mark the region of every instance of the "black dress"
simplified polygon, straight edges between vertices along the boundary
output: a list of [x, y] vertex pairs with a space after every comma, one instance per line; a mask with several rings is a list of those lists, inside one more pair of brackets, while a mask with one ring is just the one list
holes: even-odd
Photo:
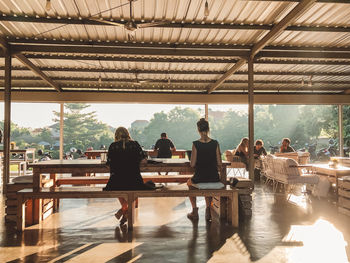
[[142, 149], [137, 141], [129, 141], [125, 143], [125, 149], [123, 149], [123, 141], [119, 141], [111, 144], [109, 147], [107, 158], [107, 163], [110, 167], [110, 177], [108, 182], [106, 186], [103, 190], [107, 191], [120, 190], [149, 190], [150, 188], [145, 185], [141, 176], [140, 171], [140, 164], [141, 160], [145, 158], [145, 156]]
[[218, 146], [218, 142], [213, 139], [207, 143], [200, 142], [199, 140], [193, 142], [194, 145], [197, 151], [197, 157], [195, 167], [195, 172], [192, 178], [192, 182], [196, 184], [196, 183], [207, 182], [219, 182], [220, 180], [218, 171], [217, 166], [218, 166], [217, 162], [217, 158], [216, 151]]

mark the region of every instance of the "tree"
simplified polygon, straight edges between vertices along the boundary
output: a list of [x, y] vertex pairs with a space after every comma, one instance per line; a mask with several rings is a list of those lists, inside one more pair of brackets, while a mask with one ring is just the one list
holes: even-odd
[[[87, 104], [81, 104], [74, 103], [70, 104], [65, 104], [64, 123], [64, 140], [65, 144], [64, 149], [66, 151], [73, 147], [78, 148], [84, 150], [89, 147], [99, 148], [101, 144], [108, 145], [113, 141], [113, 134], [110, 130], [107, 125], [101, 122], [96, 119], [96, 111], [89, 112], [85, 111], [91, 106]], [[56, 122], [54, 126], [59, 131], [59, 119], [60, 113], [55, 111], [54, 110], [54, 115], [57, 117], [53, 120]]]

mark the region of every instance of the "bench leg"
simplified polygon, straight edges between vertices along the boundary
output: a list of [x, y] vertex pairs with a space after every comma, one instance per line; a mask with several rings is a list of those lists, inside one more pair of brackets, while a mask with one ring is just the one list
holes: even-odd
[[128, 194], [128, 228], [129, 230], [133, 230], [133, 226], [135, 213], [135, 198], [133, 194]]
[[21, 232], [25, 229], [25, 199], [20, 195], [18, 195], [17, 198], [17, 217], [16, 222], [17, 226], [17, 230]]
[[239, 226], [239, 215], [238, 196], [238, 192], [233, 192], [231, 198], [229, 198], [228, 207], [228, 220], [231, 222], [232, 226], [237, 227]]

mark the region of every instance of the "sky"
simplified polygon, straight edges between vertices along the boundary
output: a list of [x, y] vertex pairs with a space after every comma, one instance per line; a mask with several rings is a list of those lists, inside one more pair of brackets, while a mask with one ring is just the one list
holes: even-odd
[[[90, 111], [96, 111], [97, 119], [113, 127], [123, 126], [128, 128], [133, 121], [138, 120], [150, 120], [154, 113], [162, 111], [168, 112], [176, 106], [185, 107], [189, 107], [197, 110], [200, 108], [204, 110], [204, 105], [182, 105], [160, 104], [93, 104], [87, 109]], [[22, 127], [38, 128], [48, 126], [54, 123], [52, 120], [54, 116], [52, 111], [59, 111], [60, 107], [58, 103], [11, 103], [11, 117], [12, 121]], [[230, 109], [239, 110], [247, 110], [247, 105], [209, 105], [209, 109], [226, 111]], [[0, 102], [0, 120], [3, 120], [4, 116], [4, 103]]]

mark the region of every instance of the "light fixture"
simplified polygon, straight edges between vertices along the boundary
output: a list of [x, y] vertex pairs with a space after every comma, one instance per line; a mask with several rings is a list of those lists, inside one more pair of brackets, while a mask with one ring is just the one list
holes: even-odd
[[205, 17], [209, 16], [209, 8], [208, 1], [206, 0], [205, 4], [204, 15]]
[[310, 77], [308, 85], [310, 87], [312, 87], [312, 80], [313, 76], [311, 74]]
[[102, 79], [101, 74], [99, 76], [98, 83], [101, 84], [102, 83]]
[[45, 7], [46, 11], [50, 11], [52, 7], [51, 2], [51, 0], [46, 0], [46, 6]]
[[302, 78], [301, 85], [304, 86], [304, 78]]

